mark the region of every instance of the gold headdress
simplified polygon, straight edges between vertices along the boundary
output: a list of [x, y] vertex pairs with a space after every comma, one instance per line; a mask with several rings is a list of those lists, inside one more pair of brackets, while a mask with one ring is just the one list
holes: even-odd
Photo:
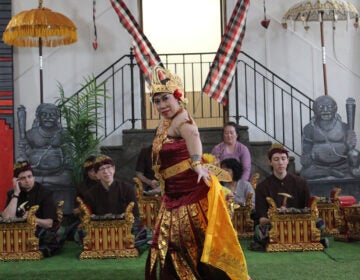
[[158, 65], [153, 67], [151, 75], [151, 98], [158, 93], [169, 93], [174, 95], [174, 97], [183, 103], [187, 103], [187, 101], [184, 97], [184, 90], [182, 82], [179, 76], [171, 74], [169, 70], [162, 67]]
[[273, 154], [278, 153], [285, 153], [287, 156], [289, 151], [284, 147], [285, 146], [279, 143], [273, 143], [269, 149], [268, 152], [268, 157], [270, 161], [271, 159]]
[[95, 172], [98, 172], [99, 168], [104, 165], [111, 164], [109, 165], [114, 165], [113, 159], [106, 155], [101, 154], [97, 156], [94, 163], [94, 168]]
[[28, 171], [32, 171], [32, 168], [29, 162], [27, 161], [23, 161], [19, 162], [16, 162], [14, 165], [13, 171], [14, 173], [14, 177], [18, 177], [18, 176], [21, 172]]
[[96, 156], [92, 155], [87, 158], [86, 159], [83, 164], [84, 170], [87, 172], [95, 167], [94, 166], [96, 160]]

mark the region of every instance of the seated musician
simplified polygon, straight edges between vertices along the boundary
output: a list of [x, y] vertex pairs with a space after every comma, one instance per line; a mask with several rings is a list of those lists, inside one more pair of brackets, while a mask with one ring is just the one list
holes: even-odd
[[52, 191], [42, 186], [40, 183], [36, 182], [31, 165], [26, 161], [14, 163], [14, 172], [13, 187], [8, 191], [7, 196], [6, 207], [2, 213], [3, 219], [22, 218], [26, 218], [30, 207], [38, 204], [39, 207], [36, 213], [36, 217], [35, 222], [37, 226], [35, 236], [39, 237], [39, 249], [43, 252], [44, 256], [51, 256], [61, 248], [63, 240], [59, 235], [60, 229], [60, 225], [57, 219], [56, 203], [55, 203]]
[[83, 163], [84, 176], [84, 180], [78, 183], [76, 187], [76, 191], [73, 211], [74, 217], [74, 222], [68, 227], [66, 235], [67, 235], [67, 238], [72, 237], [75, 242], [82, 243], [83, 239], [83, 231], [78, 229], [78, 225], [80, 224], [79, 214], [80, 214], [79, 204], [75, 198], [80, 197], [84, 201], [85, 193], [88, 191], [94, 186], [100, 183], [97, 178], [96, 173], [94, 169], [94, 164], [96, 157], [95, 155], [90, 155], [92, 156], [87, 157]]
[[220, 166], [223, 169], [229, 172], [232, 178], [232, 182], [223, 182], [222, 184], [226, 187], [232, 192], [227, 196], [231, 196], [235, 204], [245, 205], [246, 199], [251, 192], [252, 194], [251, 202], [252, 204], [252, 208], [256, 207], [255, 206], [255, 193], [253, 188], [249, 181], [242, 179], [243, 170], [243, 166], [239, 161], [234, 158], [229, 158], [221, 161]]
[[[293, 207], [294, 208], [303, 208], [307, 207], [310, 199], [310, 192], [305, 179], [296, 175], [288, 173], [287, 170], [289, 159], [288, 151], [282, 144], [274, 143], [268, 151], [268, 155], [269, 163], [272, 169], [272, 174], [263, 180], [257, 187], [255, 191], [256, 200], [255, 201], [255, 223], [254, 242], [252, 242], [249, 249], [258, 250], [265, 250], [267, 244], [269, 240], [270, 221], [267, 215], [269, 207], [266, 197], [272, 197], [279, 208]], [[287, 204], [283, 206], [284, 197], [278, 194], [285, 193], [291, 196], [291, 198], [287, 199]]]
[[109, 214], [120, 215], [124, 213], [130, 202], [134, 202], [133, 214], [135, 219], [132, 231], [135, 236], [138, 232], [139, 222], [139, 210], [136, 197], [135, 188], [130, 184], [121, 181], [114, 177], [115, 173], [115, 166], [112, 159], [108, 156], [104, 155], [98, 155], [95, 160], [94, 165], [94, 169], [97, 177], [100, 183], [94, 186], [88, 191], [85, 193], [84, 200], [85, 204], [89, 207], [93, 215], [102, 215]]
[[[84, 200], [85, 194], [87, 192], [93, 187], [98, 184], [99, 184], [94, 167], [95, 159], [96, 161], [96, 156], [92, 155], [87, 158], [86, 159], [83, 164], [84, 172], [84, 180], [80, 182], [79, 183], [76, 187], [76, 197], [79, 197]], [[74, 203], [75, 207], [73, 210], [74, 215], [79, 215], [78, 203], [75, 197], [75, 201]]]
[[135, 170], [136, 172], [136, 177], [137, 177], [142, 181], [144, 188], [144, 193], [148, 195], [153, 195], [160, 194], [161, 191], [159, 182], [155, 177], [154, 170], [153, 172], [152, 165], [152, 145], [147, 146], [141, 149], [137, 159]]

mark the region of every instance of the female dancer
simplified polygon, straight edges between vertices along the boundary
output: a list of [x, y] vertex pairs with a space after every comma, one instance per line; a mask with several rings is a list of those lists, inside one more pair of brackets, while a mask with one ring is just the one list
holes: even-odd
[[[248, 279], [246, 263], [240, 246], [236, 238], [237, 244], [232, 241], [232, 248], [228, 249], [225, 245], [213, 242], [217, 235], [215, 222], [210, 228], [209, 212], [213, 213], [218, 225], [222, 223], [221, 217], [230, 223], [230, 233], [236, 236], [226, 211], [226, 205], [222, 208], [212, 207], [213, 201], [218, 200], [221, 194], [214, 191], [213, 183], [217, 181], [216, 177], [212, 176], [207, 169], [202, 166], [202, 146], [198, 129], [193, 119], [184, 107], [186, 101], [183, 94], [183, 88], [181, 79], [160, 66], [155, 66], [152, 71], [151, 86], [152, 101], [160, 114], [161, 118], [153, 144], [153, 168], [163, 190], [163, 199], [146, 265], [146, 279], [157, 279], [158, 274], [163, 279]], [[212, 199], [208, 199], [212, 189]], [[206, 240], [207, 235], [213, 237]], [[160, 266], [160, 273], [156, 271]], [[219, 213], [224, 215], [219, 217]]]

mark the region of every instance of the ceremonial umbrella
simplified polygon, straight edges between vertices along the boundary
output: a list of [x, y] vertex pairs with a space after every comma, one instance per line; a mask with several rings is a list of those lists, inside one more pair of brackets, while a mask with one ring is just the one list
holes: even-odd
[[328, 92], [327, 88], [326, 65], [326, 56], [324, 38], [324, 32], [323, 21], [330, 21], [334, 24], [338, 21], [343, 21], [353, 19], [355, 19], [354, 25], [355, 29], [359, 27], [359, 19], [358, 12], [354, 5], [346, 0], [306, 0], [294, 5], [293, 7], [289, 9], [283, 17], [283, 21], [282, 26], [286, 29], [288, 20], [295, 21], [300, 21], [304, 23], [305, 30], [309, 30], [308, 22], [313, 22], [315, 21], [320, 23], [321, 40], [322, 54], [323, 68], [324, 86], [324, 93], [326, 96]]
[[71, 44], [77, 41], [77, 36], [76, 27], [70, 19], [63, 15], [42, 6], [42, 0], [39, 0], [39, 8], [26, 11], [23, 11], [12, 17], [3, 34], [3, 40], [5, 44], [21, 47], [39, 47], [40, 82], [40, 100], [43, 104], [43, 71], [42, 48], [43, 46], [50, 47], [54, 47]]

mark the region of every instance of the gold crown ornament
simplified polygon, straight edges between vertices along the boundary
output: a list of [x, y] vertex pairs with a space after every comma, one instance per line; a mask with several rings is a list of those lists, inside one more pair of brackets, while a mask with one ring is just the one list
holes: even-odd
[[28, 166], [30, 164], [26, 161], [21, 161], [23, 162], [16, 162], [14, 165], [14, 170], [19, 168], [23, 168]]
[[100, 155], [96, 156], [96, 158], [94, 162], [94, 164], [104, 163], [107, 164], [113, 164], [112, 158], [108, 156], [103, 154], [98, 154]]
[[114, 166], [114, 163], [111, 157], [108, 156], [103, 154], [99, 154], [101, 155], [97, 155], [93, 165], [94, 167], [95, 172], [98, 172], [99, 168], [103, 165], [105, 165], [109, 164], [113, 166]]
[[94, 165], [94, 161], [85, 161], [83, 165], [85, 169], [93, 166]]
[[159, 93], [168, 93], [173, 94], [175, 98], [179, 100], [181, 103], [186, 104], [188, 100], [184, 96], [184, 90], [182, 82], [180, 77], [172, 73], [168, 70], [158, 65], [153, 67], [151, 75], [151, 97]]
[[268, 157], [270, 161], [271, 159], [273, 154], [276, 153], [284, 153], [288, 155], [288, 151], [289, 152], [285, 147], [285, 146], [279, 143], [273, 143], [269, 149], [268, 150]]
[[20, 161], [22, 162], [17, 162], [14, 164], [13, 173], [14, 177], [18, 177], [18, 176], [21, 172], [28, 171], [32, 171], [32, 167], [28, 161]]
[[87, 172], [94, 168], [95, 160], [96, 160], [96, 156], [92, 155], [90, 156], [84, 161], [83, 166], [85, 171]]

